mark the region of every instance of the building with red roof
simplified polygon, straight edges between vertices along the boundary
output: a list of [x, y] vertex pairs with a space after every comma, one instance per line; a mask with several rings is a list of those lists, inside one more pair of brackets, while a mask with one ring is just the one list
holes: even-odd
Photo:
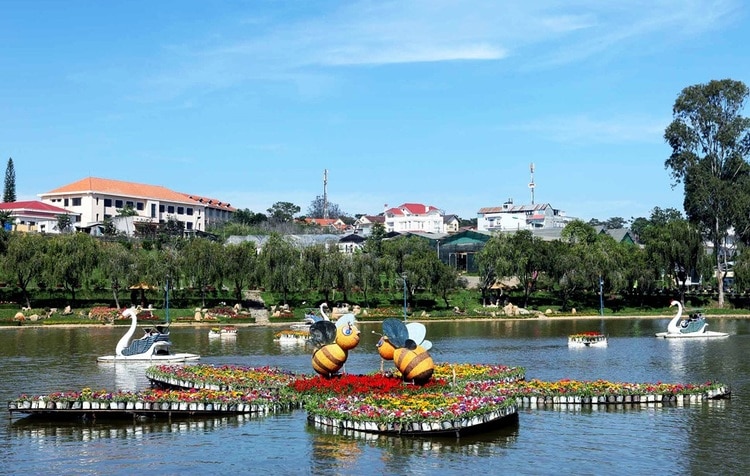
[[60, 215], [69, 215], [72, 223], [78, 221], [80, 214], [68, 211], [68, 210], [39, 201], [19, 201], [0, 203], [0, 211], [10, 213], [11, 223], [6, 224], [6, 228], [10, 226], [10, 230], [26, 232], [39, 232], [52, 233], [57, 232], [56, 228], [57, 220]]
[[174, 191], [162, 186], [93, 177], [88, 177], [39, 195], [43, 203], [62, 208], [76, 216], [79, 228], [85, 228], [101, 223], [105, 220], [118, 216], [123, 209], [130, 208], [137, 214], [132, 218], [135, 223], [157, 224], [166, 222], [171, 219], [177, 220], [187, 232], [196, 231], [206, 231], [207, 227], [215, 223], [229, 220], [236, 210], [230, 204], [217, 199]]
[[411, 232], [434, 233], [445, 233], [444, 212], [434, 206], [417, 203], [405, 203], [397, 207], [388, 208], [383, 212], [384, 220], [384, 224], [386, 232], [396, 232], [400, 233]]

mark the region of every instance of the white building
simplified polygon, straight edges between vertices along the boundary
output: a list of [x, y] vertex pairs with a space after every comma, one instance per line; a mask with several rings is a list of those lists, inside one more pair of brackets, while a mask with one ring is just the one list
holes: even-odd
[[564, 228], [573, 218], [567, 217], [563, 211], [553, 208], [548, 204], [514, 205], [511, 200], [498, 207], [487, 207], [479, 209], [477, 219], [477, 231], [498, 231], [531, 230], [559, 228]]
[[70, 211], [77, 220], [74, 224], [79, 228], [87, 228], [103, 223], [104, 220], [116, 217], [122, 209], [131, 208], [138, 214], [132, 218], [134, 223], [161, 224], [173, 219], [181, 223], [186, 231], [204, 231], [212, 224], [230, 219], [235, 209], [228, 204], [215, 199], [176, 192], [161, 186], [92, 177], [88, 177], [39, 195], [42, 202]]
[[445, 233], [444, 214], [442, 210], [432, 206], [415, 203], [405, 203], [397, 207], [389, 208], [384, 211], [384, 224], [386, 232], [396, 232], [400, 233], [409, 232], [440, 233]]
[[6, 212], [10, 214], [11, 222], [6, 224], [7, 231], [35, 232], [46, 233], [59, 233], [57, 226], [58, 222], [57, 218], [61, 215], [69, 215], [71, 223], [79, 220], [78, 214], [69, 212], [68, 210], [38, 201], [20, 201], [12, 202], [0, 203], [0, 211]]

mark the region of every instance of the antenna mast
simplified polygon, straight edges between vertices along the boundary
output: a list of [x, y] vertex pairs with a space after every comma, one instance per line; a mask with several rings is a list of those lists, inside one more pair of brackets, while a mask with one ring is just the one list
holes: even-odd
[[531, 191], [531, 205], [534, 205], [535, 203], [534, 191], [535, 191], [534, 175], [535, 167], [533, 161], [530, 165], [531, 180], [528, 186], [530, 186], [529, 187]]
[[327, 191], [327, 178], [328, 180], [327, 173], [327, 169], [324, 169], [323, 180], [323, 218], [326, 219], [328, 218], [328, 212]]

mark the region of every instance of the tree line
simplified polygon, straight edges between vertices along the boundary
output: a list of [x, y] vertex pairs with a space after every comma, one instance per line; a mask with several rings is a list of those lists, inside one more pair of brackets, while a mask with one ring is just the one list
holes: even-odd
[[[689, 278], [716, 287], [717, 279], [698, 230], [676, 210], [655, 208], [650, 219], [639, 219], [638, 244], [618, 242], [589, 224], [577, 220], [564, 227], [560, 240], [544, 241], [527, 230], [493, 235], [477, 255], [480, 285], [472, 302], [455, 303], [454, 297], [467, 286], [465, 277], [440, 259], [431, 241], [413, 234], [387, 239], [383, 226], [377, 224], [358, 252], [342, 253], [336, 244], [301, 246], [284, 234], [271, 233], [260, 249], [254, 241], [224, 244], [202, 237], [183, 238], [178, 236], [158, 242], [140, 239], [102, 239], [82, 233], [49, 234], [4, 232], [2, 242], [2, 278], [17, 287], [27, 307], [31, 307], [35, 291], [61, 286], [73, 303], [80, 289], [108, 289], [117, 308], [129, 287], [142, 282], [159, 287], [168, 280], [176, 287], [189, 287], [197, 291], [204, 306], [208, 289], [228, 289], [236, 302], [243, 302], [244, 290], [262, 288], [276, 294], [284, 304], [291, 298], [313, 302], [344, 302], [371, 307], [384, 295], [396, 302], [404, 291], [411, 307], [419, 296], [445, 309], [483, 305], [510, 293], [525, 308], [535, 292], [554, 296], [563, 311], [591, 296], [623, 296], [636, 304], [661, 289], [685, 295]], [[750, 282], [750, 274], [742, 267], [734, 269], [738, 286]], [[517, 282], [512, 290], [497, 285], [510, 280]]]

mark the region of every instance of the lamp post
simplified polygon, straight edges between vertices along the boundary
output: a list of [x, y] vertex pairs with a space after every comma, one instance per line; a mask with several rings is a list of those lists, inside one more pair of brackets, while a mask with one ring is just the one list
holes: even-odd
[[603, 280], [600, 274], [599, 278], [600, 292], [600, 315], [603, 316], [604, 314], [603, 293]]
[[165, 295], [166, 319], [166, 321], [169, 325], [170, 320], [169, 319], [169, 296], [170, 276], [168, 275], [166, 276]]
[[407, 286], [406, 273], [403, 273], [402, 276], [403, 284], [404, 302], [404, 306], [403, 310], [404, 314], [404, 321], [408, 320], [407, 319]]

